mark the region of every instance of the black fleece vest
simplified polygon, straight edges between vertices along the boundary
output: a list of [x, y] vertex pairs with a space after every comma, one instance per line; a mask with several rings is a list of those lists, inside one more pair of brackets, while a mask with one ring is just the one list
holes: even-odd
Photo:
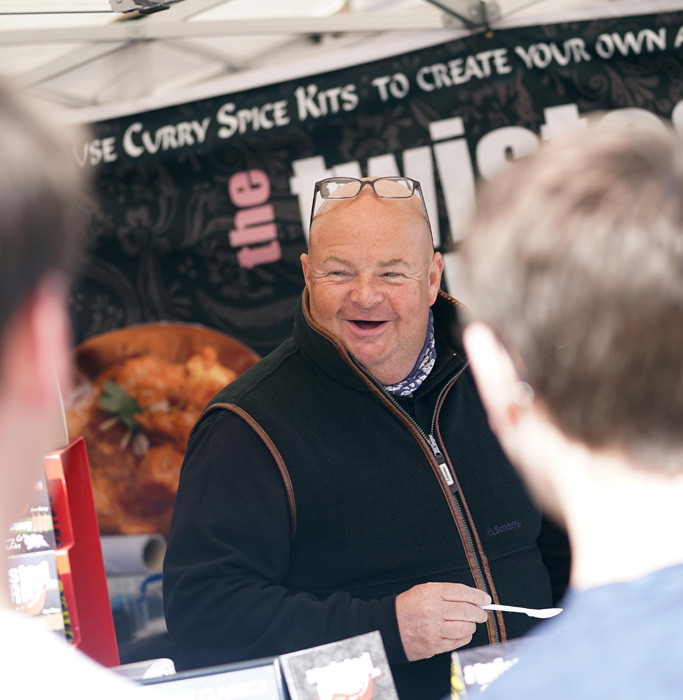
[[[331, 592], [345, 591], [366, 601], [400, 593], [426, 581], [452, 581], [482, 588], [484, 578], [495, 598], [505, 603], [541, 607], [551, 603], [548, 577], [536, 545], [541, 519], [491, 431], [462, 351], [453, 337], [449, 373], [415, 398], [436, 404], [436, 397], [451, 375], [462, 372], [440, 403], [435, 436], [457, 480], [466, 511], [461, 517], [427, 442], [389, 403], [337, 342], [312, 322], [299, 303], [293, 337], [214, 397], [204, 416], [216, 410], [231, 410], [243, 416], [269, 446], [278, 464], [289, 495], [292, 532], [290, 568], [286, 585], [293, 594], [302, 590], [324, 599]], [[437, 332], [450, 337], [457, 323], [455, 302], [441, 292], [433, 308]], [[524, 615], [508, 616], [500, 627], [509, 638], [525, 633], [531, 623]], [[491, 642], [491, 628], [480, 624], [472, 645]], [[415, 674], [421, 664], [436, 667], [436, 659], [410, 664], [411, 669], [394, 669], [394, 674]], [[474, 541], [463, 534], [459, 517], [468, 520]], [[470, 549], [477, 549], [479, 564], [473, 564]], [[449, 660], [438, 661], [442, 674]]]

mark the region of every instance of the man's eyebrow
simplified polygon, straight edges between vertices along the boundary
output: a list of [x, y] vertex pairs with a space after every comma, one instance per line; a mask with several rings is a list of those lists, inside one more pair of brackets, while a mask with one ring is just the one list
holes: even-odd
[[352, 263], [345, 259], [334, 256], [327, 256], [322, 260], [322, 264], [332, 263], [333, 264], [343, 265], [348, 267], [352, 267]]
[[382, 268], [386, 268], [398, 266], [402, 265], [405, 266], [409, 266], [408, 261], [402, 258], [393, 258], [387, 261], [383, 261], [378, 263], [378, 267]]

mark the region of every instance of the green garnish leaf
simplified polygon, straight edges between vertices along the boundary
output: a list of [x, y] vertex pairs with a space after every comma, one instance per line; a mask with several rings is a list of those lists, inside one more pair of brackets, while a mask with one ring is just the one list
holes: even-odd
[[134, 418], [134, 414], [138, 413], [142, 413], [142, 408], [135, 399], [128, 394], [122, 387], [112, 380], [104, 380], [102, 387], [102, 392], [99, 401], [99, 406], [108, 413], [116, 417], [129, 428], [135, 430], [141, 429]]

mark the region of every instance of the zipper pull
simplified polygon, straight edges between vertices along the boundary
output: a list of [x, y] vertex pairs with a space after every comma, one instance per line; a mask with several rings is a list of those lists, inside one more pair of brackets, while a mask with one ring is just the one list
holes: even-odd
[[435, 457], [448, 486], [453, 486], [454, 482], [453, 478], [448, 467], [444, 456], [437, 444], [433, 434], [429, 434], [427, 437], [430, 447]]

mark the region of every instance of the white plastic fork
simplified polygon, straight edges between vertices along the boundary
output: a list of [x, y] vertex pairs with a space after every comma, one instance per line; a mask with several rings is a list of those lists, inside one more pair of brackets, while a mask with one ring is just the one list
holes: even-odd
[[531, 617], [540, 618], [548, 618], [556, 616], [564, 610], [561, 608], [533, 609], [506, 605], [492, 604], [488, 605], [478, 606], [486, 610], [509, 612], [523, 613]]

